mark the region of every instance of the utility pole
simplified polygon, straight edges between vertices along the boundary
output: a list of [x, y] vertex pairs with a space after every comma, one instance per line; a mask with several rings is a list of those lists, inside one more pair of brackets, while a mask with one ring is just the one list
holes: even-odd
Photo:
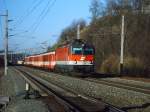
[[80, 39], [80, 24], [78, 24], [77, 29], [77, 39]]
[[8, 69], [7, 65], [8, 61], [7, 61], [8, 47], [8, 10], [6, 10], [6, 14], [4, 15], [0, 15], [0, 16], [4, 16], [5, 18], [5, 32], [4, 43], [5, 53], [4, 57], [5, 63], [5, 73], [3, 74], [7, 75], [7, 69]]
[[26, 56], [26, 49], [24, 49], [24, 53], [23, 58], [24, 60]]
[[124, 57], [124, 24], [125, 18], [123, 14], [122, 16], [122, 20], [121, 33], [121, 45], [120, 58], [120, 74], [124, 73], [123, 72], [123, 65], [124, 59], [123, 61]]
[[8, 50], [8, 10], [6, 10], [5, 23], [5, 31], [6, 29], [5, 34], [5, 39], [4, 37], [5, 45], [4, 43], [5, 47], [4, 45], [5, 49], [5, 58], [4, 56], [5, 60], [5, 75], [7, 75], [8, 65], [7, 66], [8, 62], [7, 60], [8, 56], [7, 58]]
[[11, 56], [11, 62], [12, 64], [13, 56], [13, 51], [9, 52], [12, 54], [10, 54]]

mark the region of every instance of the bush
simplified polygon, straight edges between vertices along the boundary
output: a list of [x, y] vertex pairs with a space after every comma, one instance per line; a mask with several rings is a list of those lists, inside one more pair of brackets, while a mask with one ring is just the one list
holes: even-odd
[[[124, 61], [124, 65], [123, 74], [127, 74], [131, 76], [141, 76], [144, 72], [145, 67], [144, 66], [143, 62], [138, 58], [129, 56], [130, 57], [125, 57]], [[120, 69], [118, 68], [120, 68], [119, 63], [120, 59], [119, 56], [113, 55], [112, 55], [108, 57], [102, 64], [100, 68], [100, 72], [104, 73], [113, 74], [118, 74], [119, 76], [120, 71], [119, 73]]]
[[102, 64], [100, 68], [100, 72], [105, 73], [111, 74], [109, 73], [114, 74], [120, 73], [119, 72], [119, 57], [116, 55], [112, 55], [108, 57]]
[[123, 72], [126, 74], [130, 74], [130, 76], [134, 75], [132, 76], [137, 76], [143, 74], [144, 72], [145, 67], [144, 66], [143, 62], [138, 58], [134, 57], [126, 57], [124, 61], [124, 68]]

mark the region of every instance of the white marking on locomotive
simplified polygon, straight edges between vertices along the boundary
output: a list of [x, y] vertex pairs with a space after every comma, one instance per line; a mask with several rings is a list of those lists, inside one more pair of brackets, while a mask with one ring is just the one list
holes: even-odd
[[80, 60], [82, 61], [85, 60], [86, 57], [82, 56]]
[[56, 61], [56, 65], [94, 65], [90, 62], [92, 61]]

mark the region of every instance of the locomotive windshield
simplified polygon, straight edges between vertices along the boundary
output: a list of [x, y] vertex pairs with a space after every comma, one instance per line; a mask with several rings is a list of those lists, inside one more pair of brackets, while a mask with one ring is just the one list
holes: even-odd
[[73, 54], [79, 55], [83, 54], [84, 55], [93, 55], [94, 53], [94, 52], [93, 48], [73, 48], [72, 51]]
[[94, 53], [94, 52], [93, 48], [85, 48], [83, 51], [83, 55], [93, 55]]
[[71, 50], [72, 54], [79, 55], [93, 55], [94, 53], [94, 48], [90, 45], [89, 44], [84, 42], [81, 40], [74, 40], [71, 45]]
[[72, 53], [75, 54], [82, 54], [82, 48], [73, 48], [73, 49]]

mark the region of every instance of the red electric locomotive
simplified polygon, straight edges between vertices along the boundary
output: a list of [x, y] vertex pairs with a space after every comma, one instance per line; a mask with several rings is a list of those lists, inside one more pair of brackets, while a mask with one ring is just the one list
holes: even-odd
[[71, 71], [75, 71], [82, 72], [80, 71], [89, 72], [93, 72], [94, 70], [94, 48], [93, 46], [88, 44], [82, 40], [80, 39], [76, 39], [71, 42], [67, 44], [57, 48], [55, 52], [56, 52], [55, 59], [56, 57], [56, 67], [54, 68], [61, 70]]
[[37, 55], [31, 56], [25, 58], [25, 64], [27, 65], [44, 68], [52, 70], [63, 71], [67, 71], [72, 72], [70, 71], [83, 72], [93, 72], [94, 70], [94, 47], [92, 46], [80, 39], [75, 39], [73, 41], [59, 47], [53, 52], [46, 53]]

